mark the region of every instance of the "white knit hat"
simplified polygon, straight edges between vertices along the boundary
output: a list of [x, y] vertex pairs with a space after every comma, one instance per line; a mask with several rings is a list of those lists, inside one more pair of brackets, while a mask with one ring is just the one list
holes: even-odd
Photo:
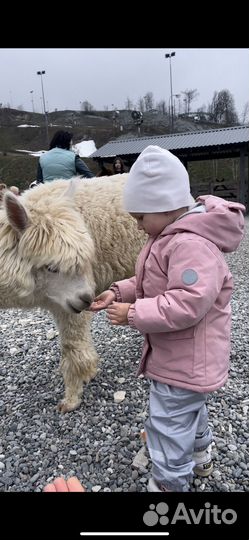
[[169, 151], [157, 146], [150, 145], [139, 156], [131, 168], [128, 177], [124, 190], [124, 204], [125, 210], [131, 213], [154, 213], [175, 210], [184, 207], [188, 207], [193, 204], [194, 200], [190, 193], [190, 188], [188, 172], [179, 159]]

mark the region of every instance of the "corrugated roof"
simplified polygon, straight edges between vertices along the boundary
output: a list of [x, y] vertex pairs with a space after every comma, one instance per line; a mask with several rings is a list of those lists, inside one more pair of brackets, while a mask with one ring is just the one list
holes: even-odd
[[141, 137], [110, 141], [88, 157], [95, 158], [99, 157], [101, 158], [108, 157], [113, 157], [117, 155], [139, 154], [149, 145], [157, 145], [163, 148], [174, 151], [192, 148], [198, 148], [214, 146], [218, 146], [244, 143], [249, 142], [249, 126], [238, 126], [226, 128], [192, 132], [180, 133], [169, 135], [165, 135], [146, 137]]

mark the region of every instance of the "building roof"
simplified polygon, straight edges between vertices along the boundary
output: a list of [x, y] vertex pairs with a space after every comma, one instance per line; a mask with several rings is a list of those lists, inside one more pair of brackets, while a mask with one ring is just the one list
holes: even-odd
[[88, 157], [95, 158], [110, 158], [119, 155], [139, 154], [149, 145], [157, 145], [168, 150], [173, 151], [195, 148], [200, 148], [216, 146], [220, 146], [249, 143], [249, 126], [237, 126], [225, 128], [191, 132], [179, 133], [169, 135], [165, 135], [145, 137], [138, 137], [119, 140], [113, 140], [104, 145]]

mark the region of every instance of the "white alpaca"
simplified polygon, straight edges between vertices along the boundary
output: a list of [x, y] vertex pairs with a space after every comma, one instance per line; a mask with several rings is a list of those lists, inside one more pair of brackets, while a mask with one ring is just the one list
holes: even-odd
[[24, 308], [41, 307], [52, 312], [60, 332], [62, 355], [61, 366], [65, 387], [65, 395], [59, 406], [62, 413], [75, 409], [80, 404], [83, 382], [88, 382], [96, 375], [98, 357], [91, 339], [90, 329], [91, 313], [86, 310], [95, 295], [107, 288], [115, 280], [130, 277], [134, 272], [135, 261], [145, 239], [144, 234], [138, 231], [136, 223], [122, 208], [122, 191], [126, 174], [106, 178], [85, 180], [73, 179], [69, 182], [58, 180], [40, 185], [34, 189], [27, 191], [19, 198], [7, 191], [4, 197], [3, 205], [0, 209], [0, 308], [6, 309], [11, 307]]

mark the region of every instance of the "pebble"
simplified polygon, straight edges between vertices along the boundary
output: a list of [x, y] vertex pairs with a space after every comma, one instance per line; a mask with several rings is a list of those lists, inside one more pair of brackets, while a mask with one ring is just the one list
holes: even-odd
[[[151, 475], [151, 461], [140, 436], [148, 411], [149, 382], [144, 378], [137, 378], [135, 374], [141, 353], [143, 338], [139, 332], [126, 326], [110, 326], [105, 311], [95, 314], [92, 321], [91, 332], [95, 346], [101, 358], [97, 375], [90, 383], [84, 385], [81, 406], [74, 411], [61, 416], [57, 410], [58, 401], [63, 397], [64, 388], [62, 375], [59, 370], [61, 355], [58, 332], [51, 314], [40, 309], [26, 311], [14, 310], [1, 310], [0, 341], [0, 491], [15, 492], [42, 491], [42, 487], [57, 476], [78, 476], [89, 492], [146, 492], [148, 480]], [[249, 492], [249, 368], [248, 364], [249, 352], [248, 338], [249, 332], [248, 272], [249, 262], [249, 216], [246, 221], [246, 234], [238, 251], [225, 256], [234, 279], [234, 290], [232, 302], [231, 372], [226, 386], [208, 395], [207, 405], [214, 438], [213, 458], [214, 468], [210, 477], [203, 479], [194, 476], [191, 492]], [[137, 468], [132, 464], [138, 460], [137, 455], [141, 459]], [[115, 402], [116, 392], [120, 398]]]

